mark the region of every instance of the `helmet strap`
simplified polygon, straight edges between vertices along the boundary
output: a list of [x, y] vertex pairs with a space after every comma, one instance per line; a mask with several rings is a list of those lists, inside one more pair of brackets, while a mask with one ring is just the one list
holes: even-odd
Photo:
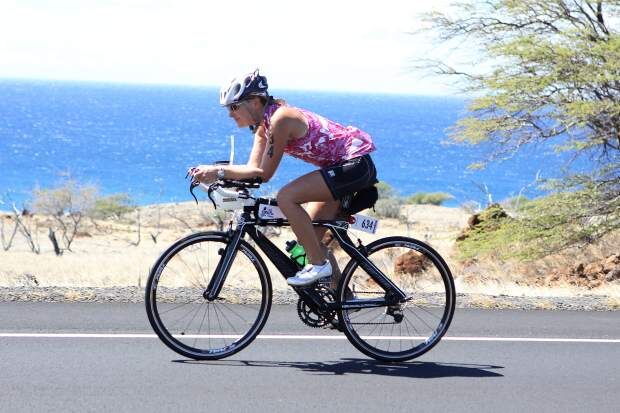
[[266, 97], [266, 101], [263, 107], [263, 109], [260, 116], [258, 120], [254, 118], [254, 114], [251, 114], [253, 119], [255, 123], [254, 125], [250, 125], [249, 128], [252, 133], [255, 133], [258, 128], [263, 121], [264, 115], [266, 110], [269, 105], [273, 103], [274, 99], [271, 95], [267, 95]]

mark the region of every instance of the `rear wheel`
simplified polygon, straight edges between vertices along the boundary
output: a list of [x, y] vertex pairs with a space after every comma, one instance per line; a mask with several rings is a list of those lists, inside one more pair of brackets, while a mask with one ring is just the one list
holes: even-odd
[[259, 333], [265, 324], [271, 305], [271, 283], [264, 263], [255, 250], [242, 240], [218, 298], [209, 302], [203, 295], [228, 243], [228, 238], [221, 232], [205, 232], [191, 235], [178, 241], [162, 254], [151, 271], [146, 288], [146, 310], [152, 327], [162, 341], [175, 352], [194, 359], [219, 359], [232, 355], [247, 346]]
[[[406, 237], [389, 237], [375, 241], [366, 247], [369, 260], [406, 294], [407, 298], [401, 302], [389, 306], [385, 303], [378, 307], [347, 309], [340, 309], [338, 313], [341, 324], [347, 337], [356, 348], [370, 357], [385, 361], [402, 361], [416, 358], [428, 351], [438, 343], [449, 327], [455, 309], [455, 292], [453, 279], [448, 267], [440, 255], [429, 246], [417, 240]], [[356, 300], [382, 299], [389, 298], [389, 294], [372, 279], [355, 261], [351, 260], [344, 269], [338, 293], [342, 306], [355, 305]]]

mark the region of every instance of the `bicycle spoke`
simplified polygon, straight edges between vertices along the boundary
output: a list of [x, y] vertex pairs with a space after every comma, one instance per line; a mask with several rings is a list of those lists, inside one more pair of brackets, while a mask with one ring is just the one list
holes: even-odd
[[[240, 315], [239, 312], [231, 308], [226, 304], [224, 303], [219, 303], [229, 311], [238, 317], [241, 321], [245, 322], [249, 321], [248, 320]], [[242, 306], [245, 307], [247, 306]]]
[[[201, 330], [202, 332], [202, 327], [204, 323], [205, 317], [207, 313], [207, 311], [209, 311], [208, 305], [207, 304], [207, 308], [204, 313], [199, 327], [197, 333], [197, 335], [200, 335]], [[194, 345], [195, 347], [198, 339], [197, 337], [194, 341]]]
[[[374, 320], [378, 319], [382, 315], [380, 312], [379, 314], [372, 318], [372, 319], [365, 322], [350, 323], [353, 324], [372, 324]], [[352, 318], [350, 318], [350, 320], [357, 319], [362, 316], [365, 315], [372, 312], [369, 312], [371, 311], [363, 313], [361, 311], [360, 314], [356, 315], [356, 317]]]
[[383, 325], [380, 323], [376, 323], [371, 331], [367, 334], [368, 336], [372, 335], [372, 333], [376, 330], [378, 326]]
[[187, 302], [182, 303], [179, 305], [172, 308], [168, 309], [164, 311], [160, 311], [160, 314], [164, 314], [182, 307], [193, 303], [200, 300], [204, 300], [204, 298], [202, 296], [195, 299], [191, 300]]
[[196, 310], [196, 311], [192, 317], [189, 321], [186, 326], [182, 331], [182, 334], [184, 334], [188, 331], [189, 327], [196, 316], [205, 303], [204, 301], [203, 301]]
[[211, 347], [211, 325], [210, 316], [211, 308], [209, 305], [207, 308], [207, 323], [208, 343], [210, 349]]
[[[237, 331], [233, 324], [232, 324], [228, 318], [225, 313], [220, 310], [222, 317], [231, 328], [234, 333], [237, 333]], [[217, 306], [213, 306], [216, 308], [217, 310]]]
[[[203, 269], [202, 264], [201, 266], [197, 253], [195, 256], [197, 266], [198, 266], [200, 273], [202, 277], [202, 280], [204, 283], [205, 288], [208, 284], [207, 277], [206, 279], [205, 273]], [[208, 257], [208, 253], [207, 251], [207, 255]]]
[[432, 331], [435, 329], [427, 323], [420, 317], [414, 312], [410, 309], [405, 309], [407, 310], [411, 313], [427, 327], [428, 327], [429, 330]]
[[[414, 335], [412, 335], [409, 329], [409, 324], [410, 324], [408, 320], [407, 321], [406, 319], [404, 324], [406, 328], [407, 332], [407, 337], [413, 337]], [[419, 334], [415, 328], [416, 327], [412, 325], [415, 335], [418, 335], [420, 335]], [[407, 340], [409, 341], [413, 344], [411, 345], [415, 345], [415, 341], [412, 339]]]
[[424, 312], [428, 314], [433, 317], [433, 318], [437, 320], [441, 320], [441, 317], [434, 314], [423, 307], [420, 306], [416, 304], [413, 305], [417, 308], [418, 308]]
[[[179, 317], [176, 318], [176, 321], [172, 321], [168, 324], [173, 328], [176, 327], [179, 322], [184, 319], [188, 316], [193, 312], [194, 312], [194, 308], [192, 307], [193, 308], [189, 308], [189, 310], [184, 313]], [[198, 310], [204, 303], [204, 302], [199, 305]]]
[[405, 324], [406, 325], [410, 325], [411, 327], [414, 331], [415, 335], [420, 336], [422, 335], [417, 329], [413, 323], [409, 320], [405, 318], [404, 320]]
[[[390, 339], [388, 342], [388, 343], [387, 351], [389, 352], [390, 351], [391, 341]], [[391, 329], [391, 333], [390, 336], [394, 336], [393, 331], [394, 333], [394, 324], [393, 324]]]

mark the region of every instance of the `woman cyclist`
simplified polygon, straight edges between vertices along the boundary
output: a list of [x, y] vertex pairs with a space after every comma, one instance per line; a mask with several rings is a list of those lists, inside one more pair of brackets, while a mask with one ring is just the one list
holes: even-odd
[[[288, 183], [278, 192], [277, 199], [278, 205], [287, 218], [299, 242], [305, 249], [309, 263], [293, 277], [287, 279], [288, 284], [294, 286], [305, 286], [332, 275], [332, 266], [326, 255], [326, 250], [319, 241], [325, 233], [325, 228], [314, 228], [311, 221], [315, 219], [334, 219], [338, 213], [341, 200], [344, 196], [376, 184], [376, 169], [369, 155], [376, 148], [368, 134], [354, 127], [345, 127], [309, 111], [287, 105], [283, 100], [275, 99], [269, 95], [266, 77], [259, 74], [258, 69], [252, 73], [234, 79], [222, 88], [220, 94], [220, 104], [226, 108], [239, 127], [249, 127], [254, 133], [253, 147], [246, 165], [202, 165], [191, 168], [189, 173], [197, 180], [208, 183], [221, 179], [239, 179], [260, 178], [266, 183], [274, 174], [285, 152], [320, 168]], [[305, 211], [301, 204], [307, 204]]]

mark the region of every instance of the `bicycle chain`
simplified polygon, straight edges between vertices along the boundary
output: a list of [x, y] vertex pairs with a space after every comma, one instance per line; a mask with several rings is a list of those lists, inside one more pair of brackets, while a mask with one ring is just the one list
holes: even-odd
[[[297, 306], [298, 315], [303, 323], [313, 328], [319, 328], [325, 326], [337, 317], [335, 311], [331, 311], [327, 315], [315, 312], [307, 306], [305, 302], [300, 298], [298, 301]], [[315, 289], [323, 299], [328, 298], [329, 302], [335, 302], [335, 297], [333, 291], [324, 285], [318, 284]], [[396, 322], [379, 322], [357, 323], [353, 322], [348, 324], [357, 325], [387, 325], [400, 324]], [[386, 291], [364, 291], [363, 294], [369, 294], [384, 295]]]
[[350, 322], [346, 324], [353, 325], [388, 325], [399, 324], [395, 322], [387, 323], [389, 322], [383, 323], [374, 322], [372, 323], [360, 323]]
[[[387, 325], [400, 324], [397, 322], [364, 322], [366, 323], [358, 322], [350, 322], [347, 324], [354, 325]], [[365, 291], [361, 294], [369, 294], [384, 295], [386, 291], [373, 292], [375, 291]]]

